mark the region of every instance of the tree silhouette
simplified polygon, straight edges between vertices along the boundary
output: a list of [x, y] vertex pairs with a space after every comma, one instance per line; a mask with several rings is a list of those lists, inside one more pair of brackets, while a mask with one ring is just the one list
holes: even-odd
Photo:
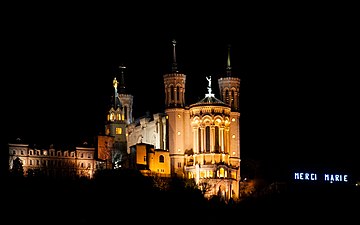
[[17, 158], [13, 160], [13, 166], [10, 172], [10, 174], [14, 177], [22, 177], [24, 176], [24, 172], [22, 162], [20, 158], [18, 156]]

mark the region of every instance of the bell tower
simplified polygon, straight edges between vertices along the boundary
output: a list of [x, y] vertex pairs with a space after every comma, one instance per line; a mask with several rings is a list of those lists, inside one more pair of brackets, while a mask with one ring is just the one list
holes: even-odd
[[[227, 62], [226, 71], [226, 75], [218, 79], [218, 83], [220, 92], [220, 96], [221, 100], [231, 107], [230, 120], [230, 160], [231, 164], [240, 168], [240, 106], [239, 102], [240, 94], [240, 78], [233, 76], [230, 61], [230, 44], [228, 47]], [[240, 170], [239, 168], [237, 176], [240, 177]]]
[[226, 71], [226, 76], [219, 79], [218, 80], [220, 95], [221, 100], [227, 104], [231, 107], [232, 111], [239, 111], [240, 87], [240, 79], [232, 76], [232, 69], [230, 61], [230, 48], [231, 46], [229, 44], [228, 49], [228, 53]]
[[112, 105], [108, 112], [106, 120], [105, 129], [105, 135], [113, 137], [113, 144], [112, 149], [110, 154], [113, 165], [121, 165], [123, 159], [127, 152], [127, 144], [126, 129], [128, 124], [132, 122], [132, 116], [133, 96], [126, 93], [124, 74], [124, 70], [126, 67], [120, 65], [121, 74], [121, 78], [119, 82], [115, 75], [113, 82], [114, 93], [112, 97]]
[[177, 64], [176, 59], [176, 41], [174, 40], [172, 41], [173, 47], [173, 58], [172, 69], [171, 73], [166, 74], [163, 76], [164, 80], [165, 90], [165, 104], [166, 108], [183, 108], [185, 105], [185, 89], [186, 75], [178, 72]]
[[190, 137], [191, 132], [189, 124], [190, 119], [189, 110], [185, 109], [185, 91], [186, 75], [178, 71], [176, 59], [176, 46], [177, 42], [174, 40], [172, 41], [173, 51], [173, 60], [171, 72], [163, 75], [165, 95], [165, 110], [167, 121], [167, 137], [166, 150], [168, 150], [170, 154], [171, 164], [171, 173], [176, 174], [180, 176], [184, 176], [184, 154], [186, 149], [190, 149], [192, 145], [191, 136]]

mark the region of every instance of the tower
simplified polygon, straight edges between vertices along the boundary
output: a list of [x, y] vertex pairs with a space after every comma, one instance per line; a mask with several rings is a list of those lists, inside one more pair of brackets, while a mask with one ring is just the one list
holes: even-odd
[[[240, 93], [240, 78], [232, 76], [232, 69], [230, 61], [230, 44], [228, 47], [227, 62], [226, 71], [226, 75], [218, 79], [218, 83], [220, 92], [220, 99], [231, 107], [230, 120], [231, 120], [230, 129], [231, 134], [230, 135], [230, 162], [232, 165], [240, 167], [240, 107], [239, 103]], [[240, 168], [238, 171], [237, 177], [240, 177]]]
[[132, 122], [132, 116], [133, 96], [126, 93], [125, 81], [124, 76], [124, 72], [125, 66], [120, 66], [121, 75], [120, 83], [115, 76], [113, 80], [114, 96], [113, 94], [112, 106], [108, 112], [107, 117], [105, 128], [105, 135], [113, 137], [113, 144], [110, 148], [110, 157], [114, 167], [121, 165], [122, 162], [127, 154], [127, 147], [126, 128], [128, 124]]
[[185, 109], [185, 91], [186, 75], [182, 73], [179, 73], [176, 60], [176, 41], [174, 40], [172, 41], [173, 49], [173, 59], [172, 68], [171, 72], [163, 75], [165, 95], [165, 112], [167, 116], [168, 122], [167, 134], [168, 140], [166, 150], [169, 150], [171, 161], [171, 172], [178, 175], [183, 176], [184, 158], [184, 153], [186, 149], [190, 149], [192, 145], [190, 133], [191, 133], [189, 122], [190, 120], [189, 111]]

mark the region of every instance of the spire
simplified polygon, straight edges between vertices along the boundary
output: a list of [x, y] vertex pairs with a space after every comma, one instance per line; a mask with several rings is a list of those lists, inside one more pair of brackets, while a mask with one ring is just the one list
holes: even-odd
[[174, 39], [172, 40], [173, 46], [173, 59], [172, 68], [172, 72], [178, 72], [177, 64], [176, 59], [176, 47], [175, 49], [176, 45], [176, 40]]
[[120, 84], [119, 93], [124, 94], [125, 92], [125, 82], [124, 73], [124, 69], [126, 69], [126, 67], [122, 65], [118, 67], [121, 69], [121, 77]]
[[228, 55], [227, 60], [226, 73], [228, 77], [231, 77], [231, 72], [232, 68], [230, 62], [230, 51], [231, 45], [228, 45]]

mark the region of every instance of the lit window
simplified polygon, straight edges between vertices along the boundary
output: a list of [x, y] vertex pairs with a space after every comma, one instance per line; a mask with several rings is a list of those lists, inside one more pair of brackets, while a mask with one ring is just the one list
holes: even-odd
[[121, 133], [122, 135], [122, 128], [116, 128], [116, 134], [120, 135]]
[[225, 177], [225, 172], [224, 168], [220, 168], [219, 173], [220, 178], [221, 177]]

